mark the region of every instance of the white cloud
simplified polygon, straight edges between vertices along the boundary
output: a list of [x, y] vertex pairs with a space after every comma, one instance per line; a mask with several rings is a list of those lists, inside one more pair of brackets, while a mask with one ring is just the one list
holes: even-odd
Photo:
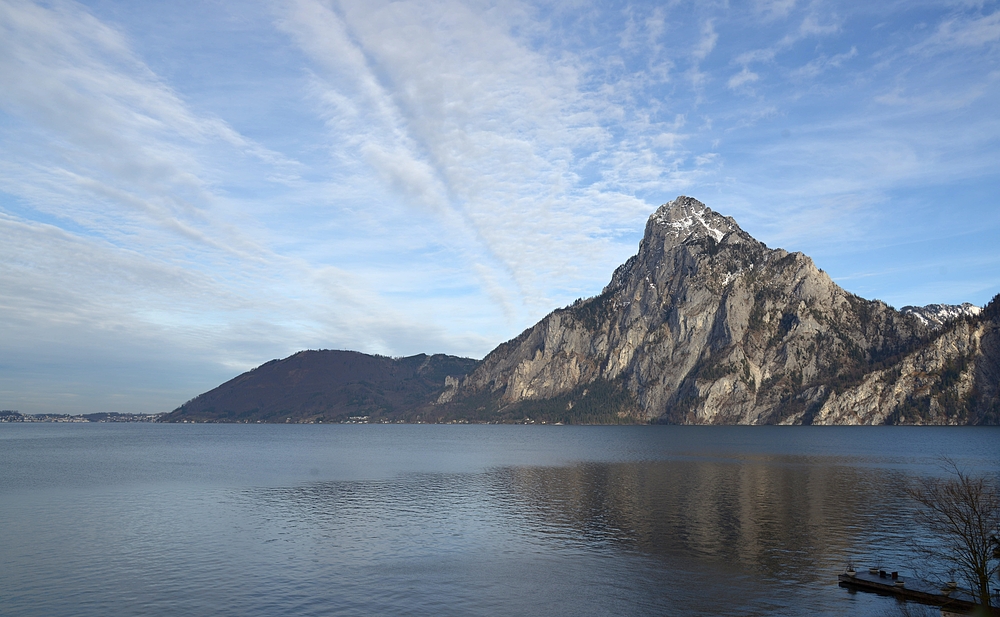
[[821, 19], [815, 13], [809, 12], [792, 32], [788, 32], [770, 46], [751, 50], [737, 54], [732, 61], [745, 67], [754, 63], [772, 63], [778, 54], [787, 51], [800, 41], [812, 37], [833, 35], [839, 32], [841, 28], [838, 22], [832, 19], [829, 23], [823, 24]]
[[765, 20], [771, 20], [787, 17], [796, 4], [796, 0], [754, 0], [754, 10]]
[[1000, 10], [988, 15], [975, 17], [963, 16], [956, 17], [944, 21], [927, 40], [920, 43], [914, 50], [945, 48], [977, 47], [1000, 41]]
[[[0, 6], [0, 80], [5, 84], [0, 106], [20, 122], [8, 124], [6, 160], [0, 187], [17, 194], [28, 176], [33, 177], [31, 192], [48, 191], [49, 199], [31, 200], [32, 206], [51, 215], [67, 218], [96, 233], [106, 233], [108, 218], [154, 225], [217, 250], [220, 241], [199, 228], [209, 219], [217, 198], [197, 150], [215, 141], [291, 174], [297, 164], [243, 137], [219, 119], [197, 117], [130, 52], [122, 36], [70, 3], [51, 10], [24, 2], [6, 2]], [[250, 239], [238, 236], [223, 238], [233, 250], [255, 252], [260, 249]], [[47, 152], [27, 151], [25, 141]]]
[[[765, 238], [802, 250], [815, 248], [835, 262], [846, 244], [902, 232], [885, 226], [896, 194], [915, 201], [926, 192], [970, 185], [987, 194], [1000, 124], [988, 103], [997, 97], [996, 18], [975, 7], [926, 7], [924, 29], [899, 6], [766, 1], [737, 6], [681, 3], [607, 8], [600, 5], [464, 0], [304, 0], [243, 7], [237, 36], [209, 18], [195, 38], [185, 20], [161, 23], [149, 10], [125, 11], [115, 0], [87, 9], [77, 4], [0, 0], [0, 285], [0, 351], [34, 350], [32, 373], [0, 383], [42, 383], [44, 359], [58, 357], [60, 339], [98, 365], [164, 367], [185, 376], [184, 358], [196, 358], [200, 375], [230, 373], [304, 347], [342, 347], [395, 355], [437, 350], [479, 356], [560, 304], [599, 291], [614, 268], [632, 254], [649, 211], [680, 193], [693, 194]], [[991, 215], [971, 199], [953, 206], [988, 228]], [[182, 399], [174, 385], [157, 391], [152, 379], [144, 390]], [[194, 53], [185, 42], [193, 38], [207, 42]], [[95, 15], [114, 15], [114, 27]]]
[[718, 40], [718, 35], [715, 30], [713, 20], [709, 19], [702, 24], [701, 31], [701, 36], [698, 43], [692, 51], [692, 56], [700, 60], [705, 59], [713, 50]]
[[[502, 307], [526, 306], [532, 312], [553, 302], [543, 290], [548, 279], [579, 275], [581, 258], [600, 257], [601, 229], [608, 219], [576, 207], [586, 186], [576, 169], [591, 163], [578, 157], [580, 150], [599, 161], [609, 144], [608, 114], [620, 119], [622, 109], [604, 97], [581, 92], [581, 71], [572, 57], [552, 58], [531, 49], [509, 33], [518, 24], [482, 15], [460, 2], [336, 3], [337, 11], [315, 2], [299, 2], [282, 24], [317, 63], [352, 61], [348, 78], [321, 76], [330, 100], [352, 97], [351, 90], [362, 90], [377, 113], [355, 123], [332, 108], [331, 140], [358, 145], [383, 180], [400, 188], [400, 195], [411, 204], [432, 204], [452, 232], [447, 239], [475, 268], [481, 283]], [[651, 43], [659, 36], [663, 18], [655, 12], [644, 23]], [[634, 210], [611, 210], [599, 214], [628, 219], [635, 216]], [[606, 168], [602, 182], [621, 176]], [[714, 37], [709, 23], [704, 36]]]
[[930, 114], [951, 111], [967, 107], [983, 99], [991, 91], [992, 87], [1000, 78], [1000, 74], [993, 74], [981, 83], [977, 83], [959, 90], [948, 88], [941, 88], [934, 90], [920, 89], [914, 93], [907, 92], [901, 87], [897, 87], [888, 92], [874, 96], [873, 100], [881, 104], [904, 109], [911, 113]]
[[857, 46], [852, 46], [850, 51], [828, 57], [824, 55], [813, 60], [801, 67], [792, 71], [791, 76], [801, 78], [814, 78], [831, 68], [838, 68], [842, 66], [844, 62], [857, 56]]
[[[328, 266], [316, 266], [293, 256], [315, 231], [298, 228], [291, 251], [276, 244], [282, 230], [267, 225], [279, 210], [261, 200], [236, 200], [223, 186], [260, 187], [281, 192], [284, 204], [318, 196], [297, 177], [304, 166], [243, 136], [221, 119], [195, 112], [134, 55], [123, 36], [71, 3], [47, 8], [24, 2], [0, 2], [0, 109], [5, 114], [0, 143], [0, 212], [4, 239], [0, 267], [3, 289], [4, 354], [31, 349], [38, 362], [72, 348], [96, 362], [132, 362], [118, 352], [131, 341], [157, 353], [139, 354], [145, 367], [195, 356], [203, 374], [219, 375], [219, 367], [247, 369], [261, 360], [301, 348], [333, 345], [391, 353], [443, 349], [479, 354], [491, 345], [483, 335], [447, 331], [426, 320], [432, 313], [427, 300], [405, 312], [371, 289], [371, 279]], [[444, 190], [398, 151], [369, 149], [370, 157], [396, 185], [436, 205], [433, 190]], [[342, 282], [337, 287], [321, 282], [332, 275]], [[105, 376], [109, 388], [121, 386], [111, 374]], [[349, 195], [351, 188], [343, 182], [337, 189]]]
[[751, 71], [746, 67], [744, 66], [740, 72], [730, 77], [727, 83], [727, 87], [734, 90], [739, 89], [751, 83], [755, 82], [759, 79], [759, 75]]
[[812, 36], [819, 36], [835, 34], [840, 31], [840, 26], [836, 19], [832, 19], [826, 23], [822, 23], [823, 20], [815, 13], [809, 13], [800, 24], [797, 32], [792, 36], [791, 40], [800, 40]]
[[756, 63], [769, 62], [773, 60], [777, 52], [777, 49], [758, 49], [743, 53], [734, 58], [734, 62], [738, 64], [745, 65]]

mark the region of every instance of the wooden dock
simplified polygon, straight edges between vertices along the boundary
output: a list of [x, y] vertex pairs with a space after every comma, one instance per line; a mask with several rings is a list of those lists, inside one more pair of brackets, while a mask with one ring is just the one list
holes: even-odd
[[[967, 590], [957, 588], [953, 590], [941, 589], [942, 586], [914, 578], [900, 577], [894, 578], [884, 571], [874, 573], [864, 570], [852, 575], [846, 573], [838, 576], [839, 586], [849, 589], [876, 593], [881, 595], [892, 596], [900, 600], [940, 607], [943, 614], [970, 615], [980, 606], [975, 602], [976, 598]], [[1000, 609], [992, 608], [992, 615], [1000, 617]]]

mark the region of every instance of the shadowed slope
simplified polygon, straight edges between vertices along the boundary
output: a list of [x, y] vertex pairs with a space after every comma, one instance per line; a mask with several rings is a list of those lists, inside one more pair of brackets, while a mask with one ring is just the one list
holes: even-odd
[[273, 360], [241, 375], [189, 401], [163, 418], [163, 422], [200, 421], [235, 422], [338, 422], [353, 416], [369, 416], [369, 421], [392, 420], [416, 410], [437, 398], [444, 387], [446, 376], [461, 377], [477, 365], [475, 360], [438, 354], [430, 357], [424, 354], [398, 359], [349, 351], [301, 351], [283, 360]]

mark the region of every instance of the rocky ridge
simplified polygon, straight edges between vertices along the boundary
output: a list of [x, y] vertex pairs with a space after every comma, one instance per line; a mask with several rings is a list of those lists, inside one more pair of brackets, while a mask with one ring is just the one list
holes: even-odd
[[732, 218], [720, 215], [693, 198], [681, 196], [659, 208], [649, 219], [637, 254], [616, 270], [602, 294], [553, 312], [519, 336], [495, 349], [464, 380], [451, 379], [437, 401], [438, 415], [488, 420], [530, 417], [556, 422], [663, 422], [697, 424], [762, 424], [997, 423], [1000, 359], [995, 301], [980, 314], [972, 305], [911, 307], [900, 312], [879, 301], [864, 300], [838, 287], [807, 255], [769, 248], [742, 230]]
[[967, 302], [960, 305], [932, 304], [920, 307], [912, 306], [905, 306], [900, 309], [901, 312], [913, 315], [924, 324], [934, 329], [941, 328], [949, 322], [960, 317], [974, 317], [980, 314], [981, 308]]

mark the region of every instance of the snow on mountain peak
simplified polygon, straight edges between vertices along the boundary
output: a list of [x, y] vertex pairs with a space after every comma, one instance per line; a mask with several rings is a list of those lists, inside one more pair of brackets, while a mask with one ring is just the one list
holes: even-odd
[[721, 241], [724, 236], [731, 232], [740, 229], [731, 218], [723, 216], [713, 211], [700, 201], [686, 196], [680, 196], [675, 199], [661, 206], [650, 216], [650, 222], [665, 230], [668, 234], [683, 241], [693, 236], [710, 236], [717, 242]]
[[949, 321], [962, 316], [976, 317], [983, 309], [970, 303], [966, 302], [960, 305], [938, 304], [930, 304], [922, 307], [912, 306], [905, 306], [901, 308], [901, 312], [913, 315], [922, 323], [934, 329], [939, 328]]

